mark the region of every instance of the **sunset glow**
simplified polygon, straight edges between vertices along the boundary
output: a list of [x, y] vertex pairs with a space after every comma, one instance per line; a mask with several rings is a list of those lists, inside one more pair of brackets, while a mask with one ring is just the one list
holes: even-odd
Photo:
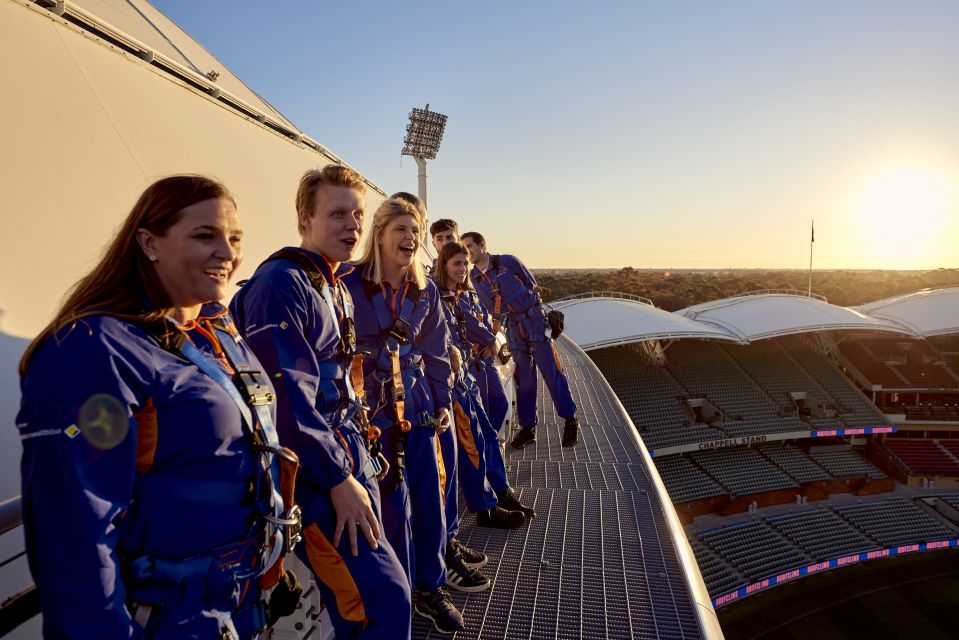
[[865, 182], [855, 194], [853, 208], [854, 227], [859, 241], [857, 249], [864, 263], [874, 263], [878, 260], [887, 260], [886, 268], [923, 268], [945, 266], [955, 239], [952, 231], [956, 214], [956, 189], [942, 174], [931, 168], [916, 164], [902, 164], [881, 169]]

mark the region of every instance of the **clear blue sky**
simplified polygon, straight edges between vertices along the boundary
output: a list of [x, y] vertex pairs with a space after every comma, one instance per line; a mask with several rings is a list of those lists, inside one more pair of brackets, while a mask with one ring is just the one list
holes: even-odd
[[301, 128], [388, 190], [416, 190], [416, 165], [399, 154], [409, 108], [427, 103], [451, 118], [438, 158], [430, 164], [430, 218], [451, 217], [486, 234], [494, 251], [516, 253], [533, 267], [807, 267], [810, 219], [816, 219], [816, 268], [930, 268], [959, 266], [959, 82], [959, 3], [955, 2], [482, 2], [229, 2], [165, 0], [153, 3], [209, 49], [223, 63]]

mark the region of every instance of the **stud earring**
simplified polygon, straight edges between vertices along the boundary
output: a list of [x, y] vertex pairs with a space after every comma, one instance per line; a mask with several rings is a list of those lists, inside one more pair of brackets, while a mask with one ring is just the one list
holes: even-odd
[[155, 262], [157, 261], [157, 257], [155, 255], [151, 255], [150, 254], [149, 259], [151, 262]]

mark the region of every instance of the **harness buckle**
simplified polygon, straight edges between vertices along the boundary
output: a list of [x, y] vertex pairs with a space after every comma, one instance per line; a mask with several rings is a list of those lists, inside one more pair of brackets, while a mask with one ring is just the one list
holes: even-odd
[[[267, 389], [270, 387], [265, 383], [265, 372], [257, 370], [238, 370], [236, 374], [238, 385], [242, 393], [243, 392], [249, 405], [268, 405], [273, 403], [276, 398], [275, 394]], [[256, 394], [260, 390], [264, 390], [264, 394]]]
[[289, 463], [295, 464], [299, 465], [299, 458], [290, 449], [283, 447], [278, 447], [263, 443], [256, 443], [252, 446], [254, 451], [260, 453], [270, 453], [280, 458]]
[[299, 505], [294, 505], [287, 513], [288, 519], [292, 521], [288, 524], [284, 525], [284, 555], [291, 553], [296, 545], [302, 540], [302, 512]]
[[410, 323], [401, 317], [395, 320], [393, 326], [388, 331], [388, 335], [396, 339], [399, 343], [404, 345], [408, 343], [407, 335], [411, 327]]

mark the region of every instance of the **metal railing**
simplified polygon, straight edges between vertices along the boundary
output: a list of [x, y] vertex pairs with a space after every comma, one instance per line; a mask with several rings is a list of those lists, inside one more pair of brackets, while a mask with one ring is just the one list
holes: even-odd
[[[32, 585], [17, 593], [8, 595], [4, 593], [0, 609], [0, 636], [7, 634], [40, 613], [40, 602], [39, 595], [34, 585]], [[16, 496], [0, 503], [0, 535], [6, 534], [22, 525], [21, 496]], [[25, 550], [0, 560], [0, 569], [27, 554]]]
[[551, 301], [548, 304], [552, 305], [563, 302], [586, 299], [599, 298], [607, 298], [628, 300], [655, 307], [653, 301], [648, 298], [623, 292], [611, 291], [592, 291], [584, 293], [575, 294]]

